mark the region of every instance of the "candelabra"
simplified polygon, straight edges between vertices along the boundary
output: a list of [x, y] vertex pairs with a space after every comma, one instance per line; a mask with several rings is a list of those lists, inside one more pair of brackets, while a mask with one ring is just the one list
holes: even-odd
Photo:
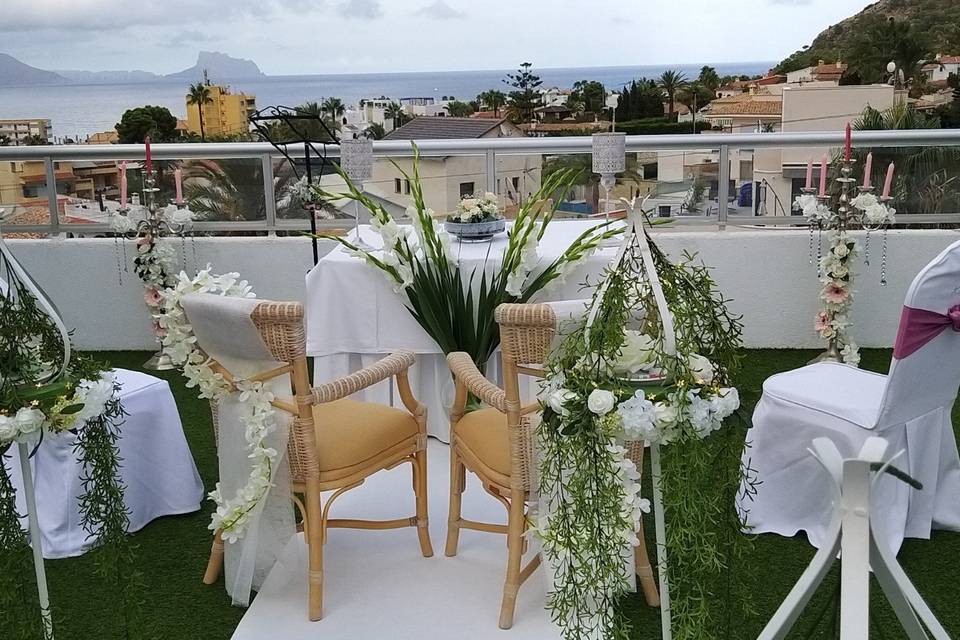
[[[833, 180], [839, 186], [831, 196], [825, 188], [826, 179], [822, 178], [819, 194], [810, 185], [801, 190], [808, 201], [815, 196], [815, 211], [805, 211], [810, 216], [811, 250], [811, 262], [814, 227], [819, 235], [825, 228], [830, 235], [829, 260], [822, 261], [822, 241], [817, 240], [817, 269], [824, 277], [824, 287], [820, 294], [826, 306], [818, 315], [818, 330], [828, 335], [828, 348], [811, 362], [849, 362], [855, 364], [858, 359], [854, 345], [846, 339], [846, 328], [849, 324], [849, 315], [854, 273], [848, 262], [855, 255], [856, 245], [847, 237], [847, 231], [854, 226], [867, 230], [867, 251], [865, 263], [869, 267], [869, 235], [871, 231], [882, 228], [886, 231], [886, 225], [893, 220], [894, 209], [889, 208], [889, 178], [882, 197], [876, 198], [869, 174], [872, 161], [868, 158], [864, 182], [860, 187], [853, 175], [855, 160], [846, 152], [838, 176]], [[883, 252], [881, 263], [880, 286], [886, 286], [886, 233], [884, 233]], [[825, 161], [820, 171], [826, 171]]]
[[[122, 238], [137, 239], [138, 243], [148, 247], [145, 251], [138, 250], [136, 261], [136, 272], [148, 290], [157, 290], [168, 286], [171, 275], [168, 271], [162, 257], [156, 255], [154, 250], [159, 239], [166, 236], [174, 235], [183, 238], [193, 227], [193, 213], [181, 202], [177, 202], [175, 210], [169, 216], [166, 208], [162, 208], [158, 205], [156, 196], [159, 191], [152, 169], [147, 168], [143, 186], [144, 205], [139, 209], [146, 213], [143, 219], [135, 222], [129, 219], [130, 207], [124, 207], [119, 210], [120, 218], [114, 221], [113, 228]], [[142, 366], [152, 370], [169, 370], [175, 368], [169, 357], [160, 349]], [[153, 318], [156, 324], [162, 314], [158, 306], [147, 301], [153, 311]], [[152, 270], [147, 262], [155, 264], [158, 268]]]

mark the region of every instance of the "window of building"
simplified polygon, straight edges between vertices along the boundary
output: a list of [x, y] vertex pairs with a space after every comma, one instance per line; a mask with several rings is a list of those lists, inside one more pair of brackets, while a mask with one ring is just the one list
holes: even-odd
[[404, 179], [404, 194], [405, 194], [409, 195], [411, 191], [411, 187], [410, 180], [408, 179]]
[[515, 176], [511, 178], [513, 189], [515, 192], [519, 192], [520, 182], [520, 178], [519, 176]]
[[401, 194], [401, 179], [396, 177], [394, 181], [395, 185], [395, 193], [399, 194], [400, 192]]
[[460, 183], [459, 188], [460, 197], [463, 198], [475, 194], [475, 183], [471, 181], [472, 182], [466, 182]]

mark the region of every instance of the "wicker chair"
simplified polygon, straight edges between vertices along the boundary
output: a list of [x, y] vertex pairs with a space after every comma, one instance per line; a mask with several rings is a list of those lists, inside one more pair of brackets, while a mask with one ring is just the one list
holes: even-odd
[[[426, 408], [413, 397], [406, 373], [416, 358], [409, 352], [395, 353], [362, 370], [316, 387], [311, 387], [307, 366], [303, 310], [301, 303], [262, 301], [252, 312], [251, 317], [271, 355], [284, 366], [263, 373], [252, 379], [267, 380], [290, 373], [294, 400], [277, 399], [274, 406], [293, 415], [288, 443], [288, 450], [294, 502], [302, 515], [303, 529], [309, 549], [309, 619], [318, 621], [322, 616], [323, 546], [328, 528], [385, 529], [416, 526], [423, 556], [430, 557], [433, 553], [428, 530], [427, 490]], [[382, 521], [332, 519], [328, 517], [332, 502], [345, 492], [362, 484], [366, 478], [379, 471], [392, 468], [404, 462], [412, 464], [416, 512], [413, 517]], [[407, 411], [348, 399], [350, 394], [395, 376], [400, 397]], [[220, 532], [216, 532], [211, 554], [203, 581], [209, 585], [216, 581], [223, 566], [224, 549]], [[215, 362], [213, 367], [232, 382], [231, 373]], [[335, 492], [321, 505], [323, 491]]]
[[[448, 354], [448, 362], [456, 380], [456, 396], [451, 412], [451, 481], [446, 556], [456, 556], [460, 529], [507, 534], [508, 557], [499, 624], [501, 629], [512, 627], [517, 594], [520, 586], [540, 564], [539, 554], [522, 567], [522, 556], [526, 549], [527, 505], [536, 475], [535, 435], [536, 417], [540, 407], [537, 402], [522, 406], [520, 398], [520, 375], [543, 377], [542, 365], [547, 356], [556, 331], [556, 316], [549, 306], [541, 304], [501, 304], [494, 314], [500, 328], [504, 389], [500, 388], [485, 378], [465, 352]], [[487, 492], [504, 504], [508, 512], [508, 525], [469, 521], [461, 516], [461, 495], [465, 488], [465, 473], [467, 469], [477, 475]], [[640, 544], [635, 551], [635, 565], [647, 601], [650, 606], [659, 606], [659, 596], [641, 531]], [[490, 407], [464, 414], [468, 393], [482, 400]], [[643, 443], [630, 443], [631, 457], [642, 467]]]

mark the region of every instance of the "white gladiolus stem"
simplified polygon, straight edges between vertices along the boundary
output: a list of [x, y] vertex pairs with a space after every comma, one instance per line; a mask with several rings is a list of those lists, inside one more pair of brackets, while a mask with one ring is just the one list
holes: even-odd
[[48, 640], [53, 640], [53, 628], [50, 610], [48, 590], [43, 557], [41, 532], [38, 520], [34, 486], [29, 459], [29, 447], [24, 443], [18, 443], [19, 454], [27, 512], [31, 546], [33, 555], [41, 617], [44, 625], [44, 637]]

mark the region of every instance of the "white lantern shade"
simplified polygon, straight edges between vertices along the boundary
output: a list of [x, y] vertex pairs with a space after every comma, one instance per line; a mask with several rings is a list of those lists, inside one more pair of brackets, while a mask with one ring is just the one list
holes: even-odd
[[361, 183], [368, 179], [372, 176], [373, 154], [373, 142], [369, 139], [348, 139], [340, 141], [340, 149], [341, 153], [340, 164], [341, 168], [350, 180], [356, 183]]
[[592, 149], [593, 173], [603, 175], [612, 175], [626, 171], [625, 133], [597, 133], [592, 135]]

